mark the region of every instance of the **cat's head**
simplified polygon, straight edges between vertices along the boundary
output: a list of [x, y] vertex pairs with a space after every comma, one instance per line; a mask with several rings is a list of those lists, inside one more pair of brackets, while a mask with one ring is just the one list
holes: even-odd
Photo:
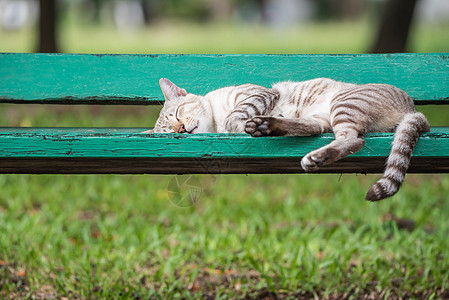
[[166, 78], [160, 78], [159, 83], [162, 91], [164, 95], [165, 101], [164, 105], [156, 122], [153, 133], [200, 133], [211, 132], [212, 118], [206, 109], [203, 96], [200, 96], [189, 93], [184, 89], [180, 88]]

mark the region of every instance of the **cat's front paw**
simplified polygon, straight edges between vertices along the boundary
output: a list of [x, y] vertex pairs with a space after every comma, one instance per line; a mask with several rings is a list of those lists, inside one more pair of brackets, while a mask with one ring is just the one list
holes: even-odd
[[271, 132], [270, 126], [269, 117], [256, 117], [246, 122], [245, 127], [245, 132], [249, 134], [254, 137], [268, 136]]

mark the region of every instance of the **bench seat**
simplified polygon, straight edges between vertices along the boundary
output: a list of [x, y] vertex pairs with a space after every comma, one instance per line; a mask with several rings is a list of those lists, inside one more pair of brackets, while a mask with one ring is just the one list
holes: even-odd
[[[218, 174], [239, 173], [303, 173], [299, 162], [305, 154], [326, 144], [333, 140], [333, 134], [324, 134], [320, 136], [304, 137], [273, 137], [253, 138], [245, 134], [199, 134], [195, 135], [171, 134], [157, 134], [151, 135], [142, 133], [146, 128], [5, 128], [0, 128], [0, 173], [68, 173], [175, 174], [202, 173]], [[371, 133], [366, 135], [366, 145], [362, 150], [342, 160], [322, 168], [317, 172], [324, 173], [382, 173], [385, 160], [389, 153], [393, 133]], [[423, 134], [416, 147], [409, 173], [449, 173], [449, 128], [441, 127], [433, 127], [431, 132]]]

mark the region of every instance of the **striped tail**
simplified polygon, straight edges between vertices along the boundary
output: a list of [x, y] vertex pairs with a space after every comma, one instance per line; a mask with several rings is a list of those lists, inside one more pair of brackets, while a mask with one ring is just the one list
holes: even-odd
[[377, 201], [394, 195], [400, 188], [404, 180], [406, 172], [409, 166], [413, 150], [422, 132], [425, 132], [431, 130], [429, 124], [426, 118], [422, 113], [417, 112], [407, 114], [401, 122], [399, 123], [395, 133], [391, 151], [386, 163], [386, 166], [383, 177], [371, 187], [366, 196], [366, 200]]

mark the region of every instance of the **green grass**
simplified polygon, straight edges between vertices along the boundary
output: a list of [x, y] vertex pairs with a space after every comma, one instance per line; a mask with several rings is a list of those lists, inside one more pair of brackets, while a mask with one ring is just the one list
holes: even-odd
[[[409, 176], [401, 192], [391, 199], [373, 204], [363, 200], [364, 193], [376, 176], [330, 175], [217, 176], [198, 176], [190, 181], [202, 187], [202, 193], [195, 205], [176, 205], [177, 199], [167, 193], [173, 189], [171, 176], [45, 176], [9, 175], [0, 177], [1, 196], [0, 205], [0, 244], [2, 296], [13, 297], [32, 295], [42, 298], [45, 293], [55, 297], [84, 298], [121, 297], [126, 294], [131, 297], [192, 298], [223, 295], [227, 297], [257, 297], [264, 293], [274, 293], [279, 296], [316, 295], [321, 297], [351, 293], [355, 295], [391, 293], [403, 297], [428, 295], [449, 290], [449, 262], [447, 258], [449, 222], [448, 211], [449, 176]], [[402, 218], [415, 222], [413, 229], [402, 228]]]
[[[355, 299], [370, 296], [374, 298], [449, 298], [449, 200], [449, 175], [409, 175], [397, 196], [377, 203], [363, 201], [365, 193], [378, 176], [350, 175], [230, 175], [212, 176], [38, 175], [0, 175], [0, 298], [136, 299], [285, 298]], [[209, 29], [190, 24], [179, 27], [167, 24], [137, 33], [118, 35], [114, 29], [104, 28], [94, 31], [92, 27], [65, 28], [64, 47], [68, 52], [126, 52], [130, 53], [169, 52], [189, 53], [212, 52], [281, 52], [363, 52], [369, 41], [367, 24], [354, 28], [344, 24], [316, 24], [304, 29], [291, 29], [308, 38], [306, 43], [263, 28], [243, 28], [221, 25]], [[157, 115], [157, 108], [14, 105], [1, 105], [0, 126], [151, 126]], [[415, 29], [414, 50], [423, 52], [448, 51], [443, 41], [448, 31], [420, 28]], [[26, 30], [16, 34], [0, 32], [0, 51], [28, 51], [32, 49], [31, 32]], [[432, 125], [448, 125], [447, 110], [427, 106], [421, 109], [427, 114]], [[187, 186], [177, 189], [176, 180], [198, 187], [199, 194]], [[214, 36], [216, 30], [227, 35], [225, 39]], [[191, 39], [196, 41], [193, 46], [186, 43]], [[192, 204], [189, 194], [196, 195]]]

